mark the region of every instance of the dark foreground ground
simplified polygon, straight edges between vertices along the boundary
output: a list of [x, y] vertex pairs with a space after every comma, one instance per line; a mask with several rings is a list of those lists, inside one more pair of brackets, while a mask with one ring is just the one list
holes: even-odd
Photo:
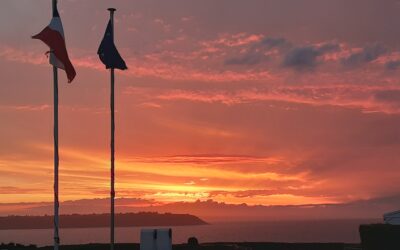
[[[357, 250], [361, 249], [360, 245], [356, 244], [330, 243], [205, 243], [197, 246], [191, 246], [184, 244], [174, 245], [172, 250], [243, 250]], [[69, 245], [61, 246], [59, 250], [110, 250], [109, 244], [87, 244], [85, 245]], [[45, 247], [27, 246], [11, 244], [0, 245], [0, 249], [17, 250], [53, 250], [52, 246]], [[115, 250], [139, 250], [139, 244], [115, 244]]]

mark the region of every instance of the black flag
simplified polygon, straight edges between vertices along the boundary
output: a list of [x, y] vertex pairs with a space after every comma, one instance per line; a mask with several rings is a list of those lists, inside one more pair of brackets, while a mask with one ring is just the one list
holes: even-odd
[[113, 32], [111, 20], [110, 20], [107, 26], [107, 28], [104, 36], [97, 53], [98, 53], [100, 59], [106, 67], [108, 69], [115, 69], [126, 70], [127, 68], [125, 61], [123, 60], [116, 47], [113, 40], [113, 35], [112, 37]]

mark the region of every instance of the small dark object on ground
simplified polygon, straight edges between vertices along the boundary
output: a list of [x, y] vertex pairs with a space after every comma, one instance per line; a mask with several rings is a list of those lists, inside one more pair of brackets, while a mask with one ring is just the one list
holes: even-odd
[[362, 250], [400, 250], [400, 225], [380, 224], [371, 224], [369, 225], [361, 225], [359, 229], [361, 240]]
[[188, 245], [193, 247], [194, 246], [198, 246], [199, 244], [198, 239], [195, 237], [191, 237], [189, 238], [188, 239]]

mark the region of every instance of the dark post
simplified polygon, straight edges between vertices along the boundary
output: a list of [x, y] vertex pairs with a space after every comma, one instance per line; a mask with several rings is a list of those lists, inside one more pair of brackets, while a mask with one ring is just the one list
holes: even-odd
[[[60, 242], [59, 235], [59, 200], [58, 193], [59, 187], [58, 182], [59, 182], [58, 178], [59, 170], [59, 161], [58, 138], [58, 71], [57, 67], [53, 66], [54, 94], [54, 152], [54, 250], [58, 250]], [[54, 12], [56, 8], [57, 0], [52, 0], [52, 11]]]
[[[114, 72], [114, 68], [111, 68], [110, 72], [111, 76], [111, 100], [110, 104], [111, 112], [111, 194], [110, 192], [111, 198], [111, 208], [110, 241], [110, 250], [114, 250], [114, 245], [115, 239], [114, 235], [115, 223], [114, 217], [115, 217], [114, 205], [115, 193], [115, 118], [114, 95], [115, 88], [114, 83], [115, 79]], [[112, 38], [114, 41], [114, 12], [117, 10], [113, 8], [109, 8], [110, 14], [110, 18], [112, 26]]]

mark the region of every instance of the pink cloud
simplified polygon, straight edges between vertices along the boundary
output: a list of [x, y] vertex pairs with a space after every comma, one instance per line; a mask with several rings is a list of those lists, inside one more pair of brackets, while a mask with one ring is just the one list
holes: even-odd
[[242, 46], [261, 41], [261, 39], [265, 36], [258, 34], [253, 34], [241, 33], [233, 34], [226, 33], [219, 35], [218, 39], [213, 40], [200, 42], [205, 47], [221, 46], [232, 47]]
[[[253, 81], [260, 81], [269, 80], [273, 77], [269, 71], [262, 71], [248, 70], [244, 72], [226, 71], [221, 72], [217, 70], [206, 70], [208, 71], [199, 70], [189, 66], [181, 64], [171, 64], [163, 60], [157, 55], [149, 55], [144, 58], [128, 58], [127, 62], [131, 69], [121, 73], [133, 77], [154, 77], [162, 79], [182, 81], [189, 80], [196, 81], [219, 82], [237, 82], [246, 80]], [[40, 65], [45, 65], [48, 63], [46, 57], [34, 52], [27, 52], [20, 50], [10, 48], [6, 48], [0, 53], [0, 57], [10, 61]], [[74, 66], [104, 71], [105, 69], [96, 56], [89, 56], [81, 57], [71, 56]]]
[[154, 23], [161, 26], [164, 32], [169, 32], [171, 29], [171, 25], [167, 23], [163, 19], [157, 18], [158, 19], [154, 19]]
[[44, 105], [20, 105], [4, 106], [6, 105], [0, 106], [0, 110], [20, 111], [42, 111], [46, 110], [50, 108], [50, 106], [46, 104], [42, 104]]
[[382, 98], [377, 98], [382, 91], [386, 92], [391, 91], [396, 92], [400, 91], [400, 87], [394, 86], [355, 86], [339, 85], [337, 86], [326, 86], [322, 87], [318, 86], [281, 87], [266, 89], [247, 89], [230, 92], [226, 91], [215, 92], [197, 91], [189, 91], [177, 90], [159, 94], [157, 98], [163, 100], [182, 100], [209, 103], [222, 103], [228, 105], [232, 105], [262, 101], [281, 101], [293, 103], [307, 104], [316, 106], [327, 105], [361, 109], [364, 112], [381, 112], [391, 114], [396, 113], [400, 113], [400, 103], [393, 99], [387, 100], [382, 100]]
[[[158, 44], [156, 52], [149, 52], [142, 54], [133, 53], [130, 49], [121, 49], [129, 66], [129, 70], [123, 72], [127, 77], [156, 78], [167, 80], [182, 81], [225, 82], [235, 82], [256, 81], [270, 84], [285, 83], [295, 77], [297, 83], [316, 84], [323, 82], [363, 82], [369, 84], [384, 81], [396, 82], [393, 76], [383, 76], [378, 68], [371, 68], [361, 74], [359, 70], [347, 71], [340, 67], [340, 61], [361, 50], [360, 48], [354, 48], [344, 43], [337, 44], [340, 49], [323, 54], [317, 62], [330, 63], [337, 63], [312, 74], [293, 74], [289, 69], [282, 67], [282, 62], [287, 50], [275, 48], [258, 48], [265, 39], [265, 35], [241, 33], [233, 34], [225, 33], [220, 35], [215, 39], [197, 41], [185, 34], [181, 34], [175, 38], [164, 39]], [[0, 49], [0, 58], [10, 61], [40, 65], [47, 65], [47, 58], [39, 52], [30, 52], [2, 45]], [[70, 51], [73, 64], [78, 67], [87, 68], [95, 70], [105, 70], [96, 55], [87, 56], [88, 52], [72, 48]], [[253, 54], [246, 55], [246, 53], [258, 53], [264, 60], [249, 60], [257, 63], [250, 68], [240, 64], [229, 67], [225, 64], [227, 59], [237, 56], [250, 59]], [[391, 60], [399, 59], [397, 51], [377, 58], [374, 62], [379, 67]], [[324, 42], [308, 45], [319, 47], [328, 44]], [[165, 23], [160, 18], [153, 21], [159, 24]]]
[[42, 55], [35, 52], [28, 52], [7, 46], [0, 45], [0, 58], [2, 58], [8, 61], [26, 63], [30, 64], [39, 65], [46, 63], [48, 60], [44, 52]]
[[158, 108], [156, 109], [162, 108], [162, 105], [152, 102], [143, 102], [145, 103], [141, 103], [140, 106], [152, 108]]

